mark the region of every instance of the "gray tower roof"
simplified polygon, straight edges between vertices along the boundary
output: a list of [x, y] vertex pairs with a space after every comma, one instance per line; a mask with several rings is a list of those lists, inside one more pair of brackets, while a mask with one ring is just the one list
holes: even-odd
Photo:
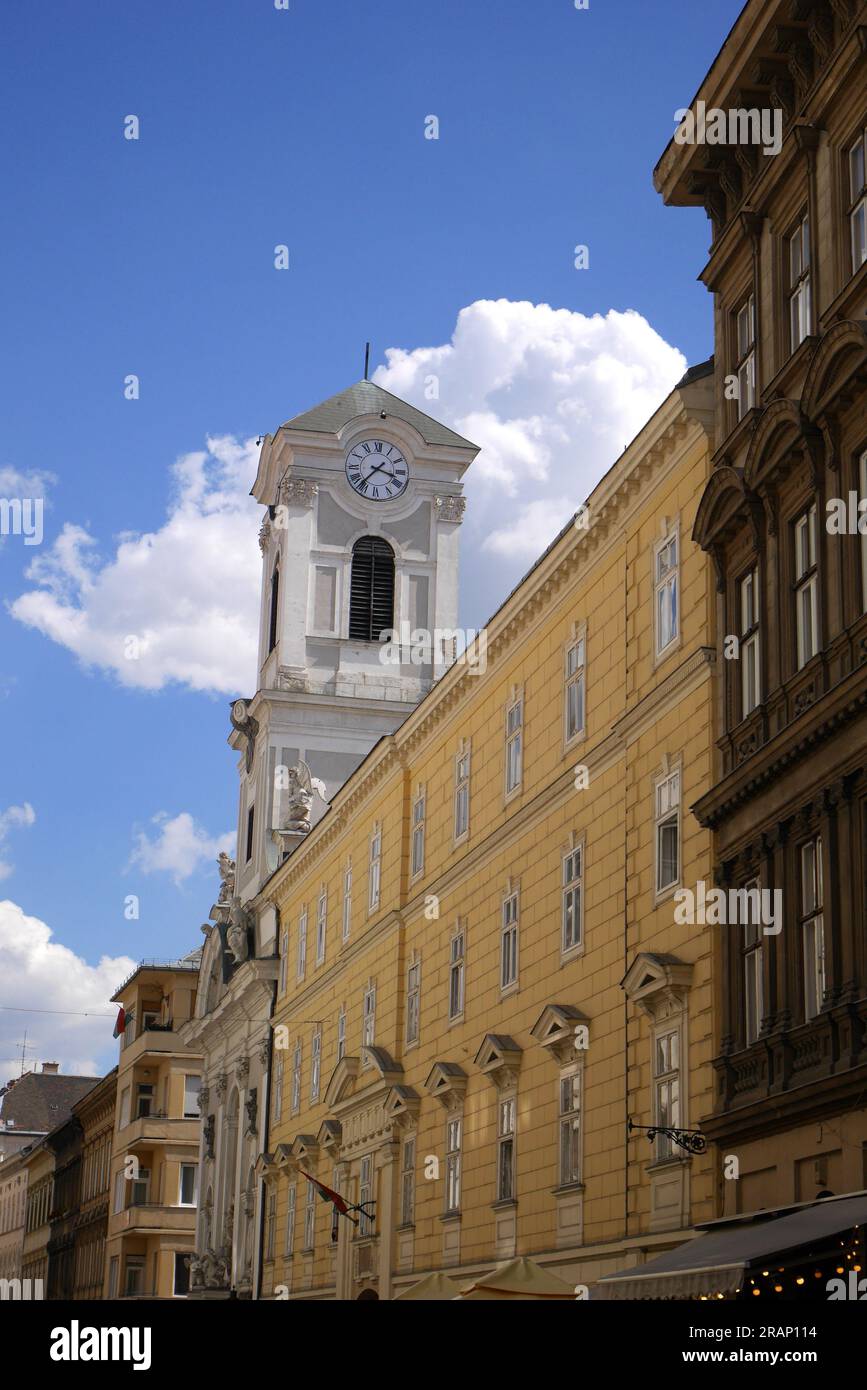
[[413, 426], [428, 444], [477, 449], [475, 445], [447, 427], [369, 380], [361, 380], [354, 385], [327, 399], [313, 408], [285, 422], [283, 428], [299, 431], [336, 433], [351, 420], [361, 415], [379, 415], [382, 411]]

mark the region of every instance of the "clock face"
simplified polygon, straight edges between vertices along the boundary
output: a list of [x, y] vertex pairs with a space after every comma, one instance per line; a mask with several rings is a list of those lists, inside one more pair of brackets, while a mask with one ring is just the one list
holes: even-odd
[[350, 485], [358, 495], [368, 500], [385, 501], [399, 497], [406, 489], [409, 479], [409, 469], [405, 459], [396, 446], [384, 441], [372, 438], [356, 444], [346, 458], [345, 471]]

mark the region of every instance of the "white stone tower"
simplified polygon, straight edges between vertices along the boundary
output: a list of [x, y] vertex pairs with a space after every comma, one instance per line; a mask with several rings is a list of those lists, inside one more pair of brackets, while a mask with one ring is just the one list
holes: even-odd
[[[263, 558], [257, 694], [233, 704], [230, 744], [241, 754], [236, 893], [248, 900], [278, 865], [280, 852], [272, 832], [281, 822], [284, 801], [275, 785], [275, 768], [304, 760], [332, 797], [380, 737], [395, 730], [445, 667], [437, 643], [418, 665], [419, 645], [395, 663], [386, 660], [381, 631], [441, 633], [456, 629], [458, 610], [458, 532], [464, 509], [461, 478], [478, 451], [469, 441], [366, 379], [291, 420], [264, 439], [253, 494], [268, 510], [259, 535]], [[324, 802], [314, 798], [313, 820], [324, 814]]]

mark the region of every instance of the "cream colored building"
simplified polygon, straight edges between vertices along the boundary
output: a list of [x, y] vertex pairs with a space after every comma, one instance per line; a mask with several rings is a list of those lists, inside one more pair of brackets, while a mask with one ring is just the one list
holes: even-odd
[[28, 1149], [14, 1154], [0, 1163], [0, 1279], [17, 1279], [21, 1277], [26, 1210], [27, 1186], [27, 1174], [26, 1157]]
[[[577, 1285], [677, 1244], [713, 1209], [711, 1157], [681, 1148], [684, 1134], [653, 1139], [632, 1125], [688, 1131], [712, 1106], [711, 928], [677, 924], [674, 893], [710, 878], [711, 843], [688, 809], [711, 785], [713, 597], [709, 567], [690, 535], [708, 472], [713, 389], [710, 364], [688, 372], [486, 628], [482, 641], [445, 674], [393, 734], [383, 738], [334, 796], [327, 813], [251, 900], [255, 911], [277, 910], [279, 939], [269, 1138], [257, 1168], [265, 1187], [262, 1295], [295, 1298], [390, 1298], [435, 1268], [468, 1277], [516, 1253], [530, 1255]], [[359, 1225], [331, 1214], [306, 1174], [366, 1208]]]
[[193, 1252], [199, 1167], [201, 1056], [185, 1048], [178, 1031], [194, 1012], [200, 952], [171, 964], [142, 963], [112, 998], [125, 1010], [126, 1028], [122, 1036], [118, 1068], [103, 1296], [110, 1298], [168, 1298], [187, 1295], [190, 1272], [185, 1260]]

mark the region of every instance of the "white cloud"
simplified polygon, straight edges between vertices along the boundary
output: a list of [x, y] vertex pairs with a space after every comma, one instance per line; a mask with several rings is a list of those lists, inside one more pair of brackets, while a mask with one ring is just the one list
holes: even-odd
[[261, 509], [248, 494], [255, 475], [258, 450], [255, 442], [209, 437], [207, 450], [181, 456], [172, 469], [173, 491], [165, 525], [153, 533], [119, 535], [113, 556], [102, 558], [96, 539], [80, 526], [68, 522], [51, 548], [33, 560], [26, 573], [34, 586], [10, 604], [11, 615], [72, 651], [85, 663], [110, 671], [125, 685], [156, 689], [177, 681], [197, 690], [236, 693], [250, 688], [255, 676], [260, 558], [256, 542]]
[[[591, 315], [529, 302], [479, 300], [461, 310], [450, 342], [436, 346], [388, 350], [373, 379], [459, 431], [483, 448], [466, 475], [467, 515], [462, 530], [462, 622], [475, 627], [486, 619], [569, 518], [682, 375], [687, 361], [635, 311]], [[149, 534], [126, 533], [116, 538], [113, 554], [102, 556], [96, 537], [68, 522], [50, 550], [33, 560], [27, 572], [33, 586], [10, 604], [12, 615], [75, 653], [84, 663], [112, 672], [122, 684], [157, 690], [174, 681], [197, 690], [235, 694], [250, 690], [255, 680], [260, 564], [256, 541], [261, 509], [248, 495], [259, 453], [254, 442], [210, 437], [205, 451], [186, 454], [172, 467], [174, 489], [164, 526]], [[439, 399], [428, 399], [425, 388], [430, 376], [438, 377]], [[138, 659], [128, 658], [128, 637], [139, 639]]]
[[50, 486], [56, 482], [56, 477], [49, 472], [41, 470], [22, 471], [10, 466], [0, 466], [0, 496], [9, 498], [14, 497], [35, 499], [40, 498], [44, 501]]
[[[393, 348], [386, 352], [387, 364], [373, 374], [379, 384], [457, 430], [483, 448], [464, 478], [468, 505], [462, 540], [462, 592], [490, 609], [468, 615], [470, 622], [482, 622], [554, 537], [686, 370], [686, 358], [657, 334], [642, 316], [633, 311], [589, 315], [546, 305], [500, 300], [478, 301], [460, 311], [451, 343], [408, 351]], [[429, 399], [425, 388], [432, 376], [438, 377], [438, 399]]]
[[[20, 1052], [16, 1055], [16, 1046], [27, 1028], [29, 1066], [45, 1060], [59, 1060], [63, 1073], [99, 1076], [98, 1057], [112, 1047], [113, 1020], [117, 1010], [109, 999], [137, 963], [130, 956], [102, 957], [95, 967], [53, 938], [52, 930], [40, 919], [27, 915], [19, 905], [7, 899], [0, 901], [0, 979], [2, 983], [2, 1002], [23, 1009], [64, 1011], [59, 1013], [0, 1011], [0, 1085], [20, 1071]], [[105, 1017], [81, 1017], [85, 1012]]]
[[[36, 819], [34, 808], [26, 801], [22, 806], [12, 805], [0, 814], [0, 850], [11, 829], [33, 826]], [[0, 880], [7, 878], [13, 871], [13, 866], [7, 861], [0, 859]]]
[[213, 838], [185, 811], [171, 818], [165, 811], [153, 816], [153, 822], [158, 828], [158, 834], [152, 839], [140, 831], [136, 837], [137, 842], [129, 863], [138, 867], [145, 873], [160, 872], [170, 873], [176, 885], [182, 883], [206, 862], [216, 860], [220, 852], [234, 853], [235, 834], [231, 832]]

